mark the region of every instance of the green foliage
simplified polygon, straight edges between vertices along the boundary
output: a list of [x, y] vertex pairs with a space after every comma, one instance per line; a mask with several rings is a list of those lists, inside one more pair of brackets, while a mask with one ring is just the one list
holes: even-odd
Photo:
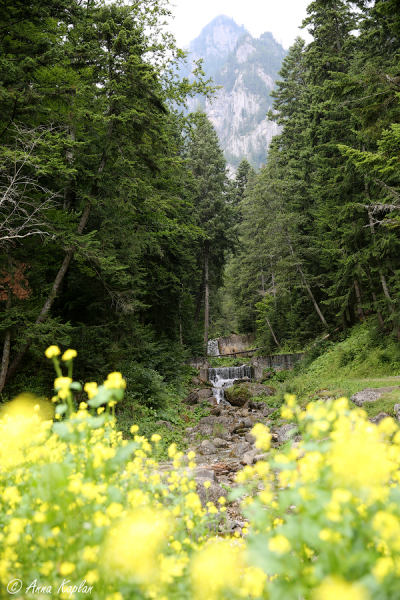
[[[7, 189], [15, 165], [18, 174], [2, 204], [3, 218], [0, 230], [0, 277], [1, 345], [10, 337], [10, 360], [5, 362], [0, 379], [1, 389], [9, 362], [10, 381], [21, 360], [27, 372], [40, 371], [44, 348], [56, 338], [64, 345], [73, 345], [80, 351], [77, 366], [81, 378], [98, 378], [133, 356], [150, 368], [157, 369], [166, 382], [181, 376], [181, 362], [201, 348], [202, 328], [193, 322], [199, 281], [198, 243], [205, 238], [193, 215], [190, 174], [186, 159], [186, 140], [192, 121], [178, 111], [189, 96], [212, 91], [199, 72], [192, 81], [175, 79], [175, 66], [186, 57], [168, 32], [160, 32], [160, 23], [170, 14], [166, 1], [151, 0], [130, 6], [116, 2], [106, 3], [91, 0], [84, 5], [42, 1], [31, 11], [22, 2], [4, 4], [2, 16], [6, 33], [1, 40], [0, 59], [4, 76], [0, 90], [5, 106], [0, 118], [0, 190]], [[23, 295], [13, 277], [23, 271]], [[220, 170], [224, 172], [225, 164], [221, 157]]]

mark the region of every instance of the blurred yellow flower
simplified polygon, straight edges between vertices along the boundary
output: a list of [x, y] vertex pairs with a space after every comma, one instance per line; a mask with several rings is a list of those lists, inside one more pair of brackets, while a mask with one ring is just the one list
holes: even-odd
[[98, 387], [96, 382], [89, 382], [84, 385], [84, 390], [88, 395], [89, 399], [91, 399], [96, 395], [98, 391]]
[[241, 556], [239, 547], [232, 547], [229, 541], [212, 541], [206, 545], [203, 549], [194, 556], [190, 570], [192, 582], [193, 594], [198, 600], [219, 600], [224, 597], [223, 590], [233, 590], [238, 587], [241, 573]]
[[365, 587], [357, 583], [351, 583], [339, 578], [328, 577], [323, 582], [315, 591], [315, 596], [316, 600], [369, 600], [369, 595]]
[[104, 386], [109, 389], [121, 389], [119, 388], [125, 389], [126, 387], [126, 381], [122, 378], [122, 374], [119, 372], [114, 372], [109, 374], [106, 381], [104, 382]]
[[62, 357], [63, 362], [64, 361], [68, 361], [76, 357], [77, 355], [77, 354], [76, 350], [70, 349], [69, 349], [65, 351]]
[[59, 377], [55, 379], [54, 383], [54, 387], [56, 390], [63, 389], [69, 389], [69, 385], [72, 383], [72, 379], [68, 377]]
[[138, 582], [147, 582], [156, 576], [158, 566], [157, 557], [163, 543], [167, 542], [167, 536], [171, 528], [171, 523], [167, 512], [163, 510], [158, 510], [147, 507], [142, 507], [137, 509], [128, 517], [124, 519], [109, 531], [105, 544], [102, 562], [102, 569], [114, 576]]
[[153, 434], [151, 438], [152, 443], [153, 442], [157, 442], [161, 440], [161, 436], [158, 434]]
[[76, 568], [74, 564], [70, 562], [64, 562], [60, 565], [59, 570], [60, 574], [64, 576], [69, 575], [74, 571], [75, 571]]
[[50, 359], [54, 357], [59, 355], [61, 352], [58, 346], [52, 345], [47, 348], [45, 352], [46, 357]]
[[279, 554], [283, 554], [288, 553], [291, 549], [291, 545], [288, 539], [284, 535], [279, 534], [279, 535], [272, 537], [269, 541], [268, 546], [269, 550], [275, 553]]

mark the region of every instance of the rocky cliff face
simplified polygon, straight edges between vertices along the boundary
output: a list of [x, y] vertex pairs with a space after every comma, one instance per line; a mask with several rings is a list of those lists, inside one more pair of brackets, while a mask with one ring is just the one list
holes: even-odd
[[[277, 134], [279, 130], [276, 124], [268, 121], [266, 114], [273, 104], [269, 94], [272, 89], [285, 54], [284, 48], [273, 38], [272, 33], [264, 33], [257, 40], [231, 19], [224, 16], [219, 16], [203, 29], [199, 37], [191, 43], [190, 48], [194, 59], [204, 58], [203, 68], [208, 76], [212, 77], [215, 83], [222, 86], [214, 100], [205, 102], [205, 109], [217, 131], [221, 145], [224, 151], [230, 173], [233, 174], [241, 159], [245, 156], [257, 169], [264, 163], [272, 137]], [[199, 99], [193, 101], [190, 107], [194, 111]]]

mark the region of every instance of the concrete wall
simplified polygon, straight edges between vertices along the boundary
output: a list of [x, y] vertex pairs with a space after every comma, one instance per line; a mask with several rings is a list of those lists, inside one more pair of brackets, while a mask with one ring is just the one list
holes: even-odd
[[254, 334], [243, 335], [231, 334], [230, 336], [218, 338], [218, 345], [220, 354], [224, 354], [239, 353], [247, 348], [254, 343], [255, 338]]
[[292, 353], [288, 354], [275, 355], [262, 357], [253, 357], [250, 362], [256, 368], [274, 368], [276, 371], [292, 369], [295, 364], [304, 356], [304, 353]]

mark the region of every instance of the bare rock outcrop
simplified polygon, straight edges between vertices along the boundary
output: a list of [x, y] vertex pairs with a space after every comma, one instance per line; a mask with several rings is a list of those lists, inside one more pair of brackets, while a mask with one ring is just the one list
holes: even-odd
[[383, 395], [391, 392], [397, 389], [400, 389], [400, 386], [390, 386], [392, 387], [378, 388], [366, 388], [355, 394], [349, 399], [355, 404], [360, 407], [366, 402], [373, 402], [379, 399]]

